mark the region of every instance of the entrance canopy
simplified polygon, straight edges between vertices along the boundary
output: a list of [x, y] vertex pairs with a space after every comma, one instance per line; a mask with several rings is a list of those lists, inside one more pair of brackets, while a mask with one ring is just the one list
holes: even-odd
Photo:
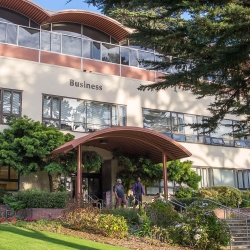
[[153, 162], [158, 163], [162, 162], [162, 153], [166, 153], [167, 161], [179, 159], [191, 156], [191, 153], [185, 148], [177, 142], [170, 138], [160, 133], [150, 130], [142, 128], [137, 127], [123, 126], [118, 126], [101, 130], [71, 141], [67, 143], [52, 151], [52, 154], [65, 153], [76, 147], [80, 145], [91, 146], [104, 149], [110, 151], [116, 148], [120, 149], [122, 153], [133, 154], [144, 156], [151, 159]]
[[141, 155], [151, 159], [153, 162], [158, 163], [162, 162], [163, 166], [164, 193], [168, 198], [167, 170], [166, 161], [174, 160], [191, 156], [190, 152], [177, 142], [166, 136], [157, 132], [139, 127], [118, 126], [101, 130], [71, 141], [52, 151], [53, 154], [65, 153], [77, 147], [78, 151], [77, 156], [77, 196], [79, 200], [82, 195], [82, 146], [91, 146], [111, 151], [117, 147], [123, 153]]

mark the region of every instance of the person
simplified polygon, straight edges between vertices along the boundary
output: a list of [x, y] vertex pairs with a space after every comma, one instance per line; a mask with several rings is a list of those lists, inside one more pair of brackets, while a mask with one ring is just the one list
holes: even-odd
[[116, 199], [116, 206], [117, 208], [121, 207], [122, 204], [124, 208], [125, 207], [127, 206], [127, 202], [124, 191], [124, 187], [123, 187], [121, 179], [117, 179], [117, 183], [114, 188], [114, 191]]
[[135, 206], [139, 205], [138, 204], [138, 202], [140, 207], [142, 204], [142, 195], [145, 194], [143, 186], [141, 182], [141, 181], [140, 177], [138, 177], [136, 182], [134, 183], [132, 188], [134, 197], [135, 197]]

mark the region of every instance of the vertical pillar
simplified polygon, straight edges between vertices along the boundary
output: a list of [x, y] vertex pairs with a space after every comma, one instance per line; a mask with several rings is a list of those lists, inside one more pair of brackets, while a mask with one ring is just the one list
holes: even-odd
[[167, 199], [168, 197], [168, 183], [167, 172], [167, 168], [166, 164], [167, 160], [167, 157], [165, 152], [162, 152], [162, 156], [163, 170], [164, 187], [164, 193], [166, 197]]
[[82, 196], [82, 148], [81, 143], [79, 146], [78, 144], [77, 160], [77, 199], [80, 200], [81, 200]]

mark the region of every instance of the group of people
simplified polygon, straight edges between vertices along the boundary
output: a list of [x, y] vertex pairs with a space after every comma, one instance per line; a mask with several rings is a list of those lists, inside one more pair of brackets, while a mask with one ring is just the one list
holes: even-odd
[[[116, 205], [118, 208], [122, 206], [123, 204], [123, 207], [126, 207], [128, 203], [124, 190], [124, 188], [122, 184], [122, 180], [121, 179], [117, 179], [117, 183], [114, 187], [113, 190], [115, 195], [116, 201]], [[136, 181], [133, 185], [132, 189], [134, 198], [134, 206], [141, 205], [142, 203], [142, 195], [145, 194], [144, 189], [139, 176]]]

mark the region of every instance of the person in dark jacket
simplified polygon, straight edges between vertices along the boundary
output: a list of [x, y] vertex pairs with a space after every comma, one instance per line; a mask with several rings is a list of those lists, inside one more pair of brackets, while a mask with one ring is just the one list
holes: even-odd
[[136, 182], [134, 183], [132, 188], [134, 197], [135, 197], [135, 206], [137, 206], [139, 202], [139, 206], [143, 205], [142, 204], [142, 195], [144, 195], [145, 194], [143, 186], [141, 182], [141, 181], [140, 177], [138, 177]]

